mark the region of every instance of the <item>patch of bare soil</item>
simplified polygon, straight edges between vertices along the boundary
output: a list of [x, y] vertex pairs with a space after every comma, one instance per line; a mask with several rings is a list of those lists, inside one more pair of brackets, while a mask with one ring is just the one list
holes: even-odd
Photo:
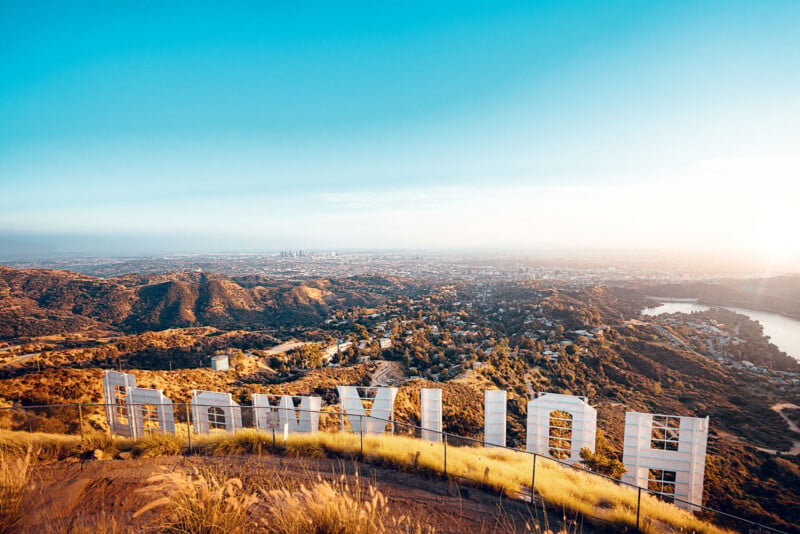
[[248, 487], [275, 487], [275, 479], [281, 479], [289, 487], [323, 479], [332, 480], [345, 475], [351, 484], [358, 480], [362, 485], [372, 482], [388, 497], [393, 512], [411, 517], [435, 528], [437, 533], [535, 532], [537, 524], [542, 531], [595, 532], [599, 530], [588, 525], [566, 525], [562, 513], [547, 513], [539, 501], [533, 505], [442, 480], [350, 462], [301, 458], [261, 457], [198, 457], [194, 456], [127, 460], [64, 462], [38, 466], [34, 472], [22, 532], [30, 533], [51, 532], [124, 532], [158, 531], [158, 512], [152, 511], [135, 518], [133, 513], [161, 495], [150, 494], [146, 491], [148, 477], [163, 471], [186, 470], [201, 466], [214, 466], [230, 476], [241, 478]]
[[400, 368], [397, 362], [382, 360], [375, 361], [376, 368], [372, 375], [370, 385], [371, 387], [382, 386], [394, 386], [402, 384], [407, 381], [403, 372]]

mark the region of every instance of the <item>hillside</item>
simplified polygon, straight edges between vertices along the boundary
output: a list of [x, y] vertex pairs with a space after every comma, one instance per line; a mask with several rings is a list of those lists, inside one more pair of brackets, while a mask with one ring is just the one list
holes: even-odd
[[[540, 510], [531, 511], [525, 503], [505, 499], [492, 493], [475, 489], [459, 490], [457, 485], [411, 473], [339, 461], [298, 458], [278, 458], [266, 456], [255, 458], [164, 458], [49, 464], [38, 467], [33, 474], [36, 484], [34, 491], [27, 497], [26, 508], [35, 511], [26, 515], [20, 532], [40, 532], [80, 527], [105, 531], [113, 522], [113, 532], [128, 532], [158, 520], [157, 514], [153, 512], [134, 519], [133, 514], [151, 501], [147, 479], [165, 470], [213, 469], [245, 481], [249, 485], [263, 484], [269, 480], [268, 487], [277, 487], [280, 483], [295, 488], [301, 484], [318, 484], [321, 480], [339, 484], [343, 480], [351, 487], [374, 487], [386, 497], [388, 505], [397, 517], [414, 518], [436, 533], [493, 532], [524, 533], [535, 515], [537, 524], [555, 527], [563, 523], [563, 515], [557, 511], [547, 515]], [[596, 532], [587, 525], [581, 532], [588, 534]]]
[[668, 297], [698, 298], [700, 303], [710, 305], [738, 307], [783, 314], [800, 320], [800, 276], [783, 276], [781, 277], [738, 280], [722, 280], [716, 283], [697, 283], [667, 284], [643, 288], [641, 293], [646, 295]]
[[130, 333], [200, 325], [228, 329], [245, 328], [255, 330], [318, 322], [332, 310], [353, 306], [373, 306], [385, 300], [386, 284], [393, 287], [394, 281], [355, 277], [345, 280], [308, 280], [300, 282], [277, 282], [263, 277], [251, 276], [235, 279], [215, 274], [193, 273], [174, 273], [166, 275], [127, 275], [115, 278], [103, 279], [66, 271], [36, 270], [19, 270], [0, 266], [0, 339], [47, 335], [96, 329], [110, 329]]
[[[236, 400], [248, 406], [251, 393], [314, 394], [323, 397], [323, 411], [337, 411], [336, 384], [371, 384], [387, 359], [401, 376], [395, 411], [398, 422], [419, 423], [419, 387], [442, 387], [446, 431], [480, 440], [483, 430], [483, 389], [498, 388], [508, 391], [508, 439], [511, 446], [524, 447], [527, 403], [534, 391], [587, 395], [597, 409], [604, 436], [599, 453], [608, 460], [620, 460], [625, 410], [632, 410], [711, 418], [704, 500], [708, 505], [794, 532], [800, 519], [800, 457], [795, 453], [800, 436], [788, 427], [784, 417], [795, 417], [790, 410], [778, 414], [775, 405], [800, 403], [798, 365], [765, 339], [758, 324], [733, 312], [714, 310], [700, 314], [651, 318], [637, 315], [644, 299], [635, 291], [598, 287], [575, 289], [547, 286], [537, 282], [423, 284], [376, 277], [272, 283], [260, 277], [229, 278], [199, 273], [123, 277], [104, 281], [71, 273], [5, 271], [17, 298], [41, 313], [53, 313], [52, 329], [67, 315], [95, 326], [83, 332], [20, 338], [0, 348], [0, 402], [24, 405], [100, 401], [102, 369], [120, 368], [135, 374], [141, 386], [160, 388], [175, 402], [186, 401], [192, 388], [232, 392]], [[42, 411], [2, 422], [5, 428], [75, 433], [74, 421], [64, 423], [64, 413]], [[335, 355], [330, 367], [301, 357], [304, 343], [318, 351], [338, 339], [350, 345]], [[133, 316], [141, 325], [170, 316], [170, 321], [191, 320], [203, 326], [125, 333]], [[246, 320], [248, 312], [259, 318], [259, 331], [229, 330], [204, 323]], [[231, 354], [231, 371], [216, 373], [208, 369], [209, 355], [221, 351]], [[108, 308], [125, 309], [120, 293], [133, 295], [128, 313], [109, 321]], [[275, 355], [267, 349], [289, 340], [301, 340], [297, 350]], [[79, 316], [60, 304], [70, 300], [86, 302]], [[105, 429], [100, 411], [88, 418], [94, 430]], [[764, 366], [762, 370], [745, 369], [740, 362], [747, 359]], [[264, 331], [264, 325], [286, 325], [295, 320], [298, 324]], [[103, 297], [85, 296], [101, 287]], [[372, 307], [351, 304], [371, 299]]]
[[[113, 520], [138, 529], [150, 526], [159, 531], [246, 533], [348, 532], [358, 534], [393, 531], [411, 533], [434, 532], [628, 532], [632, 530], [654, 534], [680, 531], [701, 534], [724, 534], [730, 531], [713, 524], [708, 514], [695, 515], [637, 490], [539, 458], [536, 464], [528, 453], [466, 444], [434, 443], [402, 435], [364, 435], [342, 432], [337, 427], [313, 434], [291, 434], [284, 440], [275, 441], [266, 433], [247, 429], [237, 433], [199, 436], [152, 436], [134, 440], [93, 433], [83, 441], [77, 436], [0, 432], [0, 489], [12, 491], [18, 505], [0, 510], [0, 529], [15, 517], [49, 531], [61, 520], [69, 521], [67, 532], [80, 532], [79, 521]], [[131, 462], [131, 458], [142, 458], [179, 457], [154, 471], [152, 462]], [[122, 493], [96, 495], [92, 490], [98, 486]], [[448, 514], [442, 517], [442, 500], [448, 504]], [[13, 477], [7, 467], [16, 465], [18, 473]], [[357, 521], [349, 526], [342, 523], [349, 516]], [[321, 524], [298, 527], [297, 521]], [[140, 493], [151, 496], [146, 506]], [[426, 508], [426, 514], [407, 513]], [[482, 507], [482, 516], [472, 513]], [[290, 529], [277, 524], [294, 524]]]

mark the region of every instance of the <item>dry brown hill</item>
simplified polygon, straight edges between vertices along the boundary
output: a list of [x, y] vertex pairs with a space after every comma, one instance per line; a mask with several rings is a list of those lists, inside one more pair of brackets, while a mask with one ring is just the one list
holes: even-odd
[[22, 270], [0, 267], [0, 339], [80, 331], [92, 328], [109, 328], [129, 332], [204, 325], [227, 329], [238, 328], [260, 329], [286, 325], [306, 324], [321, 320], [331, 309], [349, 306], [372, 306], [383, 300], [386, 285], [395, 283], [388, 280], [311, 280], [300, 282], [275, 281], [268, 278], [251, 276], [238, 280], [221, 275], [200, 273], [176, 273], [149, 276], [135, 275], [104, 279], [66, 271], [38, 270]]

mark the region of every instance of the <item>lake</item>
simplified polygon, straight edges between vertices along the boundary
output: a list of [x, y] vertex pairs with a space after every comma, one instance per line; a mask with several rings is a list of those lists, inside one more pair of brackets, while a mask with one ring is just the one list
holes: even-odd
[[[800, 361], [800, 321], [774, 313], [760, 311], [734, 307], [723, 307], [727, 309], [745, 315], [761, 324], [765, 333], [778, 348], [794, 358]], [[710, 310], [710, 306], [699, 304], [693, 299], [659, 299], [660, 305], [646, 308], [640, 312], [644, 315], [654, 316], [667, 313], [688, 313]]]

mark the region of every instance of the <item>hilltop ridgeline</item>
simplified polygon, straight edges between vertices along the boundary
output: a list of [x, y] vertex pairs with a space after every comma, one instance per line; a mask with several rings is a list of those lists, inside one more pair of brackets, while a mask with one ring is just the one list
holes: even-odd
[[297, 325], [322, 320], [331, 309], [355, 306], [373, 306], [384, 301], [386, 288], [401, 289], [404, 284], [391, 278], [353, 277], [344, 280], [314, 279], [297, 282], [276, 281], [262, 276], [231, 278], [219, 274], [191, 273], [172, 273], [164, 275], [143, 275], [131, 274], [106, 280], [68, 271], [24, 270], [0, 267], [0, 339], [44, 335], [95, 328], [121, 330], [128, 333], [203, 325], [226, 329], [235, 328], [258, 329], [268, 327]]
[[639, 289], [644, 293], [651, 296], [697, 298], [699, 303], [714, 306], [731, 306], [782, 314], [800, 320], [800, 276], [783, 276], [771, 278], [734, 280], [721, 280], [714, 283], [704, 282], [681, 283], [647, 286]]

